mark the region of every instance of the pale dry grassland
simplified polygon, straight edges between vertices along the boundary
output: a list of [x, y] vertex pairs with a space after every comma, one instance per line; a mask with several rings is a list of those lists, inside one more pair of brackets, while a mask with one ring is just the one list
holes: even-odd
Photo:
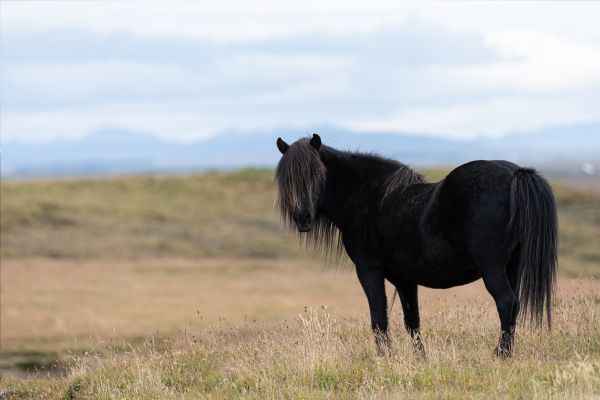
[[[367, 303], [354, 272], [350, 268], [326, 266], [316, 260], [204, 259], [200, 260], [170, 259], [135, 260], [118, 262], [30, 259], [26, 260], [4, 260], [2, 267], [2, 308], [0, 332], [2, 337], [2, 366], [6, 368], [12, 363], [41, 361], [43, 351], [53, 354], [65, 349], [89, 345], [90, 335], [125, 337], [133, 340], [157, 334], [170, 335], [199, 320], [211, 325], [224, 321], [235, 324], [251, 321], [267, 323], [293, 318], [305, 307], [327, 306], [333, 312], [346, 316], [368, 312]], [[455, 303], [478, 302], [495, 312], [493, 301], [479, 280], [469, 285], [443, 290], [420, 288], [421, 306], [425, 313]], [[600, 287], [595, 280], [559, 277], [558, 298], [594, 295]], [[388, 284], [390, 303], [394, 291]], [[33, 351], [39, 353], [35, 358], [30, 355]], [[396, 301], [396, 312], [402, 309]]]
[[15, 369], [5, 369], [0, 386], [16, 398], [253, 398], [478, 397], [584, 397], [600, 394], [600, 281], [560, 277], [552, 332], [520, 327], [515, 356], [505, 362], [491, 357], [498, 332], [498, 319], [494, 304], [480, 282], [447, 290], [420, 289], [422, 321], [428, 356], [425, 362], [414, 356], [402, 324], [401, 308], [396, 300], [392, 313], [393, 352], [387, 357], [377, 357], [369, 326], [366, 302], [353, 272], [343, 268], [324, 267], [319, 261], [299, 261], [212, 259], [194, 261], [177, 259], [119, 262], [93, 261], [69, 261], [32, 259], [3, 262], [2, 320], [3, 366], [19, 365], [31, 372], [27, 380]]
[[[397, 299], [392, 312], [392, 351], [387, 357], [377, 357], [368, 321], [367, 302], [350, 266], [324, 266], [320, 257], [311, 257], [283, 230], [273, 208], [273, 171], [247, 171], [178, 176], [2, 183], [0, 231], [0, 398], [126, 398], [439, 398], [596, 398], [600, 396], [600, 283], [592, 277], [600, 277], [600, 197], [592, 192], [555, 185], [560, 220], [560, 273], [552, 332], [519, 327], [514, 358], [502, 361], [491, 356], [499, 332], [497, 311], [481, 282], [447, 290], [420, 289], [422, 324], [428, 355], [425, 361], [415, 356], [402, 326], [401, 308]], [[446, 170], [425, 171], [432, 181], [441, 178]]]
[[[297, 240], [283, 231], [274, 207], [275, 190], [272, 170], [246, 170], [230, 173], [210, 173], [187, 176], [156, 176], [48, 181], [6, 182], [1, 183], [0, 256], [4, 259], [24, 258], [95, 259], [121, 260], [125, 259], [172, 258], [306, 258], [306, 252], [297, 246]], [[561, 273], [575, 276], [579, 274], [600, 277], [600, 195], [590, 190], [575, 189], [562, 185], [554, 185], [559, 210]], [[449, 169], [431, 169], [424, 172], [431, 181], [438, 181]], [[600, 179], [594, 184], [600, 186]]]
[[5, 390], [15, 397], [84, 399], [143, 398], [159, 399], [182, 398], [253, 398], [258, 399], [307, 398], [594, 398], [600, 394], [600, 300], [597, 295], [558, 300], [555, 309], [555, 328], [550, 332], [519, 329], [515, 356], [508, 360], [498, 360], [491, 355], [497, 332], [497, 317], [487, 304], [476, 301], [457, 302], [427, 313], [424, 322], [424, 338], [427, 348], [427, 359], [423, 360], [413, 354], [410, 342], [400, 327], [398, 315], [394, 318], [392, 352], [384, 358], [376, 354], [365, 315], [354, 317], [342, 317], [323, 308], [309, 308], [292, 320], [274, 325], [246, 322], [237, 326], [224, 323], [210, 327], [197, 321], [190, 323], [186, 330], [168, 338], [159, 336], [149, 337], [143, 345], [131, 346], [119, 341], [98, 344], [101, 349], [74, 356], [67, 374], [59, 379], [2, 380]]

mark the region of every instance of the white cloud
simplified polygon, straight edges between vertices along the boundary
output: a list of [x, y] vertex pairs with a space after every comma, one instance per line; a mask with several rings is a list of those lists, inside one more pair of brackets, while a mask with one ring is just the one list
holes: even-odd
[[525, 132], [555, 126], [593, 122], [600, 120], [600, 95], [596, 94], [588, 97], [575, 96], [570, 98], [510, 97], [478, 102], [472, 102], [440, 107], [425, 107], [407, 108], [392, 116], [381, 118], [366, 119], [362, 118], [348, 118], [343, 121], [343, 125], [351, 129], [359, 131], [369, 130], [381, 132], [410, 132], [457, 139], [471, 139], [482, 136], [493, 137], [502, 136], [510, 133]]
[[[93, 59], [54, 59], [1, 61], [2, 97], [1, 131], [3, 140], [43, 141], [58, 137], [80, 137], [107, 125], [149, 132], [178, 141], [206, 137], [228, 129], [247, 130], [344, 124], [350, 128], [427, 133], [464, 138], [600, 120], [600, 28], [592, 16], [600, 14], [600, 3], [514, 3], [510, 7], [497, 3], [322, 3], [90, 2], [68, 2], [2, 3], [1, 26], [4, 41], [19, 33], [43, 35], [54, 30], [105, 34], [123, 33], [147, 39], [145, 43], [133, 41], [111, 58], [110, 43], [119, 37], [105, 36], [103, 52]], [[175, 37], [193, 40], [156, 63], [164, 47], [144, 47], [154, 42], [166, 47]], [[141, 52], [146, 58], [128, 58], [127, 48]], [[294, 48], [286, 39], [314, 41]], [[265, 48], [265, 41], [280, 39], [273, 48]], [[396, 35], [401, 35], [403, 46], [395, 48]], [[210, 40], [207, 48], [200, 46], [199, 40]], [[372, 53], [362, 51], [361, 46], [378, 50]], [[419, 36], [410, 30], [416, 26], [420, 27]], [[319, 48], [320, 37], [329, 44]], [[410, 63], [421, 55], [422, 63]], [[339, 45], [342, 49], [334, 52], [329, 49]]]
[[100, 104], [129, 101], [172, 100], [191, 98], [219, 99], [225, 97], [234, 102], [236, 97], [258, 96], [270, 93], [283, 93], [299, 85], [313, 86], [318, 85], [337, 71], [345, 71], [353, 62], [346, 57], [307, 55], [233, 54], [224, 56], [214, 67], [198, 70], [177, 64], [154, 64], [147, 62], [117, 61], [99, 61], [49, 65], [36, 63], [10, 64], [3, 67], [1, 76], [5, 106], [20, 108], [62, 108], [66, 105], [70, 106], [93, 103]]
[[292, 2], [248, 1], [206, 2], [172, 1], [132, 2], [98, 0], [84, 3], [68, 1], [26, 2], [2, 2], [2, 19], [3, 31], [36, 31], [41, 32], [60, 29], [83, 29], [103, 33], [128, 31], [140, 36], [174, 36], [196, 38], [209, 38], [216, 41], [242, 41], [305, 33], [315, 33], [342, 34], [350, 32], [370, 32], [389, 25], [403, 23], [409, 20], [420, 19], [429, 20], [458, 32], [498, 32], [531, 29], [550, 32], [561, 32], [567, 35], [600, 41], [597, 20], [600, 10], [600, 4], [593, 2], [550, 2], [524, 1], [507, 5], [500, 2], [475, 3], [471, 1], [437, 2], [401, 2], [375, 1], [367, 3], [354, 1], [336, 2]]
[[165, 108], [163, 104], [114, 104], [107, 106], [68, 108], [49, 111], [19, 112], [4, 112], [0, 123], [4, 141], [25, 141], [30, 142], [32, 137], [39, 143], [51, 141], [59, 137], [70, 139], [80, 138], [92, 132], [107, 127], [117, 127], [146, 132], [158, 132], [171, 138], [182, 140], [212, 136], [214, 124], [210, 122], [210, 116], [188, 109]]
[[252, 2], [212, 2], [160, 1], [146, 2], [98, 1], [83, 4], [70, 1], [52, 1], [32, 5], [13, 3], [3, 3], [4, 22], [8, 30], [17, 30], [43, 31], [59, 29], [85, 29], [100, 33], [127, 31], [139, 36], [172, 36], [194, 38], [207, 38], [220, 42], [253, 40], [277, 36], [319, 31], [327, 33], [374, 30], [383, 22], [402, 21], [406, 16], [403, 11], [413, 7], [397, 6], [392, 8], [402, 14], [388, 14], [390, 8], [384, 4], [374, 8], [363, 4], [343, 5], [339, 4]]
[[198, 87], [208, 82], [208, 78], [202, 79], [189, 73], [179, 66], [157, 65], [124, 61], [105, 61], [60, 65], [28, 64], [8, 65], [3, 68], [2, 84], [5, 98], [9, 98], [11, 103], [25, 104], [35, 106], [41, 103], [43, 107], [52, 108], [94, 100], [102, 102], [119, 97], [128, 97], [141, 98], [145, 96], [185, 91], [186, 86], [192, 85]]
[[513, 31], [486, 35], [486, 40], [489, 45], [494, 47], [507, 56], [516, 58], [517, 62], [511, 64], [499, 66], [495, 71], [501, 83], [534, 91], [557, 90], [584, 90], [588, 88], [600, 86], [600, 45], [593, 45], [581, 42], [552, 33], [529, 31]]
[[[155, 134], [165, 139], [183, 142], [210, 137], [225, 130], [249, 131], [256, 130], [268, 130], [278, 126], [299, 129], [326, 123], [321, 114], [312, 115], [304, 108], [292, 106], [299, 97], [313, 97], [315, 92], [320, 92], [323, 88], [317, 85], [292, 88], [283, 93], [268, 93], [257, 96], [238, 97], [233, 100], [222, 98], [176, 101], [164, 101], [125, 103], [115, 103], [104, 105], [86, 106], [36, 111], [3, 111], [0, 126], [3, 141], [11, 141], [44, 143], [60, 138], [76, 139], [106, 127], [112, 127]], [[306, 107], [306, 99], [302, 105]]]
[[[457, 102], [489, 100], [496, 98], [518, 98], [546, 96], [554, 97], [556, 101], [565, 101], [565, 108], [570, 108], [570, 102], [577, 96], [566, 96], [578, 94], [585, 97], [588, 93], [600, 93], [600, 47], [580, 43], [548, 34], [530, 33], [497, 34], [486, 37], [486, 42], [508, 57], [502, 60], [479, 64], [453, 65], [436, 64], [417, 69], [396, 69], [391, 83], [397, 92], [409, 92], [409, 99], [417, 103], [427, 102], [451, 104]], [[537, 112], [531, 118], [538, 118]]]
[[466, 139], [481, 136], [497, 136], [558, 125], [586, 123], [600, 120], [600, 47], [551, 34], [530, 31], [486, 34], [486, 42], [506, 56], [506, 60], [474, 65], [434, 65], [419, 69], [403, 69], [396, 72], [392, 84], [397, 92], [409, 93], [400, 95], [405, 101], [393, 111], [366, 116], [356, 115], [345, 120], [345, 126], [357, 130], [370, 130], [396, 132], [411, 132]]

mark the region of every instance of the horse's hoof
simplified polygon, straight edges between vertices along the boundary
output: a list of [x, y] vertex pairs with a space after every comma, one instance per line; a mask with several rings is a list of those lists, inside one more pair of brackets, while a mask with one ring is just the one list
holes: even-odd
[[378, 333], [375, 338], [376, 346], [378, 355], [382, 357], [384, 357], [390, 355], [391, 347], [390, 349], [391, 344], [388, 337], [384, 334]]
[[427, 357], [426, 353], [424, 349], [414, 349], [414, 353], [417, 358], [422, 360], [426, 360], [427, 358]]
[[497, 357], [501, 359], [506, 359], [511, 357], [512, 356], [512, 352], [511, 349], [503, 348], [499, 346], [497, 346], [494, 351], [494, 355]]
[[512, 356], [513, 345], [514, 341], [512, 334], [503, 331], [498, 342], [494, 352], [496, 357], [504, 359], [508, 358]]
[[428, 357], [426, 357], [426, 352], [423, 344], [419, 341], [418, 343], [414, 343], [413, 347], [413, 351], [416, 356], [424, 360]]
[[389, 350], [381, 348], [379, 348], [378, 347], [377, 352], [378, 357], [387, 357], [389, 354]]
[[387, 340], [385, 343], [378, 343], [376, 347], [378, 356], [383, 357], [387, 357], [391, 355], [391, 348], [390, 344]]

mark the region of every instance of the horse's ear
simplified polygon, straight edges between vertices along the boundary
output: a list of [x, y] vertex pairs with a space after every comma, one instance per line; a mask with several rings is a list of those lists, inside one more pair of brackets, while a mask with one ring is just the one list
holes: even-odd
[[318, 149], [319, 151], [322, 143], [319, 135], [315, 133], [310, 140], [310, 145], [318, 151]]
[[277, 140], [277, 146], [280, 152], [283, 154], [289, 149], [289, 145], [283, 140], [279, 137]]

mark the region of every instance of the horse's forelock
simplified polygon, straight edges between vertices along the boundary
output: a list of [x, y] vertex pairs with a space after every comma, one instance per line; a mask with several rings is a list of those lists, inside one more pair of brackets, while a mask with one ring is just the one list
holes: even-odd
[[[290, 146], [279, 162], [276, 168], [275, 178], [278, 188], [277, 207], [284, 221], [290, 228], [293, 222], [292, 215], [295, 208], [300, 206], [301, 199], [305, 198], [312, 202], [314, 192], [325, 179], [326, 168], [319, 155], [318, 151], [311, 146], [308, 139], [301, 139]], [[315, 217], [313, 228], [308, 232], [302, 233], [300, 238], [307, 246], [324, 251], [327, 259], [332, 258], [338, 261], [342, 253], [342, 246], [338, 230], [331, 220], [318, 213]]]
[[319, 156], [318, 151], [311, 146], [308, 139], [301, 139], [290, 146], [290, 147], [282, 157], [276, 167], [275, 178], [278, 188], [278, 207], [281, 213], [285, 215], [291, 212], [293, 207], [299, 207], [303, 197], [312, 202], [314, 192], [317, 188], [320, 182], [324, 179], [325, 171], [325, 167]]

